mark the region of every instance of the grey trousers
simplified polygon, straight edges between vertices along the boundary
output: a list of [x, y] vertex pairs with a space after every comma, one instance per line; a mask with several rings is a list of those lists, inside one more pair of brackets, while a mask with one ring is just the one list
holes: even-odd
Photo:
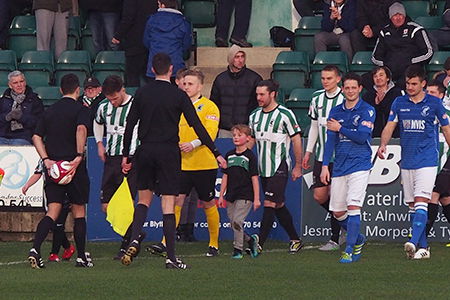
[[249, 200], [237, 200], [233, 202], [227, 202], [227, 214], [230, 220], [230, 223], [233, 230], [234, 238], [233, 245], [235, 249], [243, 250], [244, 240], [249, 240], [247, 235], [247, 239], [245, 239], [245, 234], [243, 226], [245, 219], [253, 206], [253, 202]]
[[54, 12], [49, 10], [43, 9], [39, 9], [35, 11], [37, 32], [37, 50], [50, 50], [51, 37], [53, 32], [55, 43], [55, 58], [57, 59], [63, 51], [65, 51], [67, 47], [68, 23], [69, 11], [65, 12]]
[[322, 31], [314, 36], [314, 47], [316, 53], [322, 51], [327, 51], [327, 46], [332, 45], [339, 45], [341, 50], [347, 54], [348, 61], [351, 62], [353, 56], [353, 52], [350, 37], [350, 33], [343, 33], [338, 35], [332, 32], [328, 32]]

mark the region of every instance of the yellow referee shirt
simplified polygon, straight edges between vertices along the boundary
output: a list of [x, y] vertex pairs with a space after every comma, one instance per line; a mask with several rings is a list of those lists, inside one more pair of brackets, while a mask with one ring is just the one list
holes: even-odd
[[[205, 145], [201, 145], [189, 153], [181, 152], [182, 158], [182, 165], [181, 167], [183, 171], [189, 171], [206, 170], [217, 169], [218, 165], [216, 159], [209, 149]], [[194, 107], [201, 122], [209, 134], [213, 142], [217, 137], [220, 115], [219, 110], [214, 102], [202, 96], [201, 98], [193, 102]], [[198, 139], [198, 137], [193, 128], [189, 126], [184, 116], [182, 114], [179, 125], [179, 131], [180, 143], [186, 143]]]

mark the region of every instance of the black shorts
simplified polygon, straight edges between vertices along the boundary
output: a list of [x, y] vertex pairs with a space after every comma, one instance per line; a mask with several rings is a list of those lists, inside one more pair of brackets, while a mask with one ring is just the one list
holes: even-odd
[[52, 181], [49, 177], [48, 173], [45, 171], [45, 183], [44, 188], [46, 196], [47, 203], [59, 203], [63, 204], [66, 198], [72, 204], [83, 205], [88, 203], [89, 197], [90, 183], [86, 166], [86, 162], [87, 161], [83, 160], [78, 167], [76, 171], [75, 175], [70, 183], [66, 185], [60, 185]]
[[441, 170], [437, 176], [435, 181], [435, 185], [432, 191], [440, 194], [440, 198], [445, 197], [449, 197], [450, 195], [450, 170], [444, 169], [442, 170]]
[[146, 143], [140, 145], [135, 154], [135, 166], [137, 170], [137, 186], [138, 190], [150, 190], [160, 195], [178, 195], [180, 190], [181, 170], [181, 156], [178, 144], [176, 143]]
[[[121, 165], [123, 156], [107, 156], [105, 160], [102, 181], [102, 185], [100, 197], [101, 203], [108, 203], [123, 181], [124, 176]], [[136, 168], [132, 168], [127, 175], [127, 179], [132, 197], [134, 199], [136, 195], [137, 189], [137, 173]]]
[[189, 195], [193, 187], [196, 191], [200, 200], [208, 202], [215, 198], [215, 189], [217, 174], [217, 169], [213, 169], [211, 170], [187, 171], [182, 171], [181, 184], [180, 194], [184, 194]]
[[[315, 160], [314, 162], [313, 173], [313, 184], [311, 187], [312, 189], [321, 187], [328, 186], [331, 184], [331, 179], [330, 182], [327, 184], [323, 184], [320, 179], [322, 168], [323, 163], [319, 161]], [[333, 167], [333, 163], [329, 163], [328, 169], [329, 167], [330, 176], [332, 173]]]
[[264, 199], [276, 203], [285, 203], [285, 191], [287, 183], [288, 177], [288, 169], [287, 164], [285, 161], [280, 164], [280, 166], [272, 177], [261, 177], [261, 181], [264, 193]]

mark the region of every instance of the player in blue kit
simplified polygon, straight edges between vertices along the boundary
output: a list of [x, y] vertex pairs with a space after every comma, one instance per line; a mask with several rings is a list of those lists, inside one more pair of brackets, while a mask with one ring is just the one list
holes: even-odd
[[340, 224], [347, 232], [346, 248], [339, 262], [344, 263], [351, 263], [359, 260], [366, 240], [365, 236], [360, 233], [360, 223], [361, 209], [364, 202], [370, 171], [372, 167], [371, 157], [372, 153], [370, 144], [375, 116], [375, 109], [360, 98], [360, 94], [362, 90], [361, 77], [353, 73], [347, 73], [343, 79], [343, 91], [345, 98], [344, 102], [331, 109], [327, 123], [327, 140], [325, 146], [321, 176], [321, 181], [326, 185], [330, 180], [330, 173], [328, 168], [333, 152], [335, 156], [332, 177], [330, 195], [330, 209]]
[[426, 75], [422, 67], [412, 65], [406, 71], [406, 89], [407, 95], [397, 97], [392, 104], [389, 120], [382, 133], [378, 154], [379, 158], [384, 158], [386, 153], [386, 147], [398, 123], [400, 127], [401, 163], [401, 172], [404, 195], [404, 200], [409, 206], [412, 225], [412, 235], [409, 241], [404, 244], [404, 249], [408, 258], [413, 259], [421, 259], [430, 257], [426, 234], [426, 230], [428, 203], [431, 198], [437, 171], [438, 159], [438, 145], [437, 128], [440, 124], [447, 143], [450, 144], [450, 128], [447, 114], [441, 100], [424, 92], [426, 84]]

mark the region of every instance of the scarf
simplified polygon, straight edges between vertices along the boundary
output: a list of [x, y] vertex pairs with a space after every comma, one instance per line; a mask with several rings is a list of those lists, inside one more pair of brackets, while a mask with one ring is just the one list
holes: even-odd
[[[26, 96], [24, 95], [26, 94], [18, 94], [12, 90], [11, 91], [11, 96], [14, 101], [12, 105], [11, 110], [20, 110], [22, 109], [21, 105], [24, 101]], [[18, 130], [23, 129], [23, 124], [16, 120], [11, 120], [10, 127], [11, 125], [11, 131], [15, 131]]]

